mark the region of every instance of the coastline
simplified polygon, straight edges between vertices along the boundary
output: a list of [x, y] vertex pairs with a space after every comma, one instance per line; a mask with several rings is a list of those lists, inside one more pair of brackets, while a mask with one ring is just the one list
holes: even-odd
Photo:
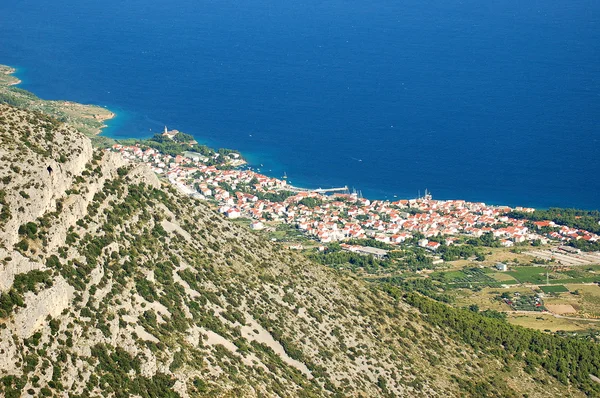
[[5, 65], [0, 65], [0, 95], [3, 101], [15, 106], [37, 111], [48, 114], [62, 121], [67, 122], [80, 132], [96, 141], [106, 141], [106, 137], [99, 138], [99, 136], [107, 125], [105, 122], [116, 117], [116, 114], [110, 110], [101, 106], [88, 104], [83, 104], [67, 100], [48, 100], [37, 97], [35, 94], [16, 86], [23, 82], [15, 76], [17, 69], [13, 67]]
[[2, 73], [12, 78], [13, 80], [8, 82], [8, 85], [11, 86], [20, 84], [22, 81], [14, 76], [13, 76], [17, 71], [17, 69], [12, 67], [8, 67], [8, 69], [4, 70], [2, 70]]
[[[322, 245], [337, 242], [370, 239], [393, 247], [408, 241], [430, 250], [434, 256], [442, 243], [449, 247], [460, 239], [475, 239], [475, 246], [487, 245], [484, 241], [478, 243], [477, 239], [486, 239], [487, 244], [507, 248], [522, 245], [540, 246], [553, 242], [576, 245], [577, 250], [593, 251], [600, 240], [597, 215], [583, 211], [557, 210], [586, 217], [586, 230], [567, 219], [567, 226], [547, 220], [529, 223], [537, 217], [535, 208], [500, 206], [462, 200], [435, 200], [427, 193], [418, 199], [370, 200], [356, 193], [349, 194], [348, 187], [333, 189], [304, 189], [289, 185], [288, 181], [271, 177], [249, 170], [232, 167], [239, 154], [214, 153], [202, 155], [191, 152], [174, 151], [174, 144], [168, 144], [162, 152], [164, 143], [173, 132], [168, 131], [152, 146], [137, 142], [122, 142], [104, 150], [118, 153], [127, 161], [144, 164], [182, 193], [196, 199], [214, 201], [219, 212], [229, 219], [244, 218], [250, 220], [250, 228], [256, 230], [268, 229], [276, 230], [280, 224], [295, 227], [295, 231]], [[545, 227], [554, 228], [550, 234]], [[571, 242], [583, 239], [578, 245]], [[550, 214], [549, 219], [558, 219]]]
[[5, 65], [0, 65], [0, 85], [11, 86], [17, 85], [23, 82], [13, 75], [17, 72], [16, 68]]
[[[111, 133], [112, 129], [118, 129], [120, 123], [116, 122], [114, 126], [107, 122], [111, 121], [115, 122], [120, 115], [105, 107], [97, 105], [79, 103], [67, 100], [47, 100], [39, 98], [34, 94], [17, 87], [22, 81], [14, 75], [19, 71], [13, 67], [0, 64], [0, 96], [8, 91], [12, 95], [26, 102], [25, 107], [31, 109], [43, 112], [66, 121], [87, 136], [91, 138], [95, 146], [106, 147], [118, 142], [130, 138], [125, 136], [118, 136]], [[245, 153], [246, 167], [264, 175], [275, 178], [280, 179], [282, 174], [275, 170], [268, 170], [259, 163], [264, 156], [256, 153]], [[528, 200], [526, 204], [509, 201], [487, 200], [480, 198], [478, 200], [468, 199], [472, 202], [484, 202], [494, 206], [525, 206], [546, 209], [553, 207], [572, 207], [568, 205], [547, 206], [535, 204], [535, 201]], [[383, 190], [380, 194], [365, 189], [365, 196], [375, 200], [394, 201], [401, 197], [407, 198], [411, 195], [385, 195]], [[301, 177], [290, 176], [291, 180], [295, 182], [297, 187], [316, 187], [308, 190], [315, 190], [319, 188], [331, 188], [329, 184], [314, 184]], [[452, 196], [441, 195], [440, 200], [453, 200], [461, 195]], [[346, 183], [350, 188], [364, 189], [351, 183]], [[207, 146], [217, 147], [213, 144]]]

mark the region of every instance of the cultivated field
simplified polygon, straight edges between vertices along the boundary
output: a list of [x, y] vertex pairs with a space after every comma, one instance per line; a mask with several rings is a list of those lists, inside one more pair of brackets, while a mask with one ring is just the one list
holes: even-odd
[[549, 285], [547, 286], [540, 286], [540, 289], [545, 293], [562, 293], [570, 291], [563, 285]]
[[551, 312], [555, 314], [563, 315], [566, 314], [573, 314], [577, 313], [577, 311], [572, 305], [568, 304], [546, 304], [546, 308]]

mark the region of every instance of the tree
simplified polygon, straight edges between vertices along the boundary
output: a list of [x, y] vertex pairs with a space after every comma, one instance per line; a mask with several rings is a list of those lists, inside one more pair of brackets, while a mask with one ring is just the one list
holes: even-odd
[[19, 235], [24, 235], [28, 237], [30, 239], [35, 239], [38, 230], [37, 225], [33, 222], [28, 222], [28, 223], [21, 225], [18, 230]]
[[180, 143], [191, 142], [189, 141], [194, 141], [194, 137], [188, 134], [182, 133], [178, 133], [173, 137], [173, 141]]

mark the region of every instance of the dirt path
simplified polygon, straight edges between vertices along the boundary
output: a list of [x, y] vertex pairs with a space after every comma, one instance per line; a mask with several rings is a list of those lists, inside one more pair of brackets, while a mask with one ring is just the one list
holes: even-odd
[[585, 321], [600, 322], [600, 319], [587, 318], [577, 317], [573, 317], [560, 315], [549, 312], [527, 311], [523, 311], [518, 310], [514, 311], [505, 311], [505, 313], [510, 314], [519, 314], [532, 315], [536, 314], [543, 315], [551, 315], [557, 318], [568, 319], [570, 320]]

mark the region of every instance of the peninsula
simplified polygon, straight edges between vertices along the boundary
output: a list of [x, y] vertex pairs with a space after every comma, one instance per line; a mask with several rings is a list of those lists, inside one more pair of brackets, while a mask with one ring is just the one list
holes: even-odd
[[21, 81], [12, 75], [17, 71], [13, 68], [5, 65], [0, 65], [0, 103], [4, 103], [18, 107], [41, 112], [51, 116], [62, 122], [67, 123], [78, 131], [91, 138], [94, 142], [99, 143], [104, 142], [106, 138], [98, 136], [103, 128], [107, 126], [103, 123], [116, 115], [106, 108], [94, 105], [86, 105], [64, 100], [45, 100], [28, 91], [16, 87]]

